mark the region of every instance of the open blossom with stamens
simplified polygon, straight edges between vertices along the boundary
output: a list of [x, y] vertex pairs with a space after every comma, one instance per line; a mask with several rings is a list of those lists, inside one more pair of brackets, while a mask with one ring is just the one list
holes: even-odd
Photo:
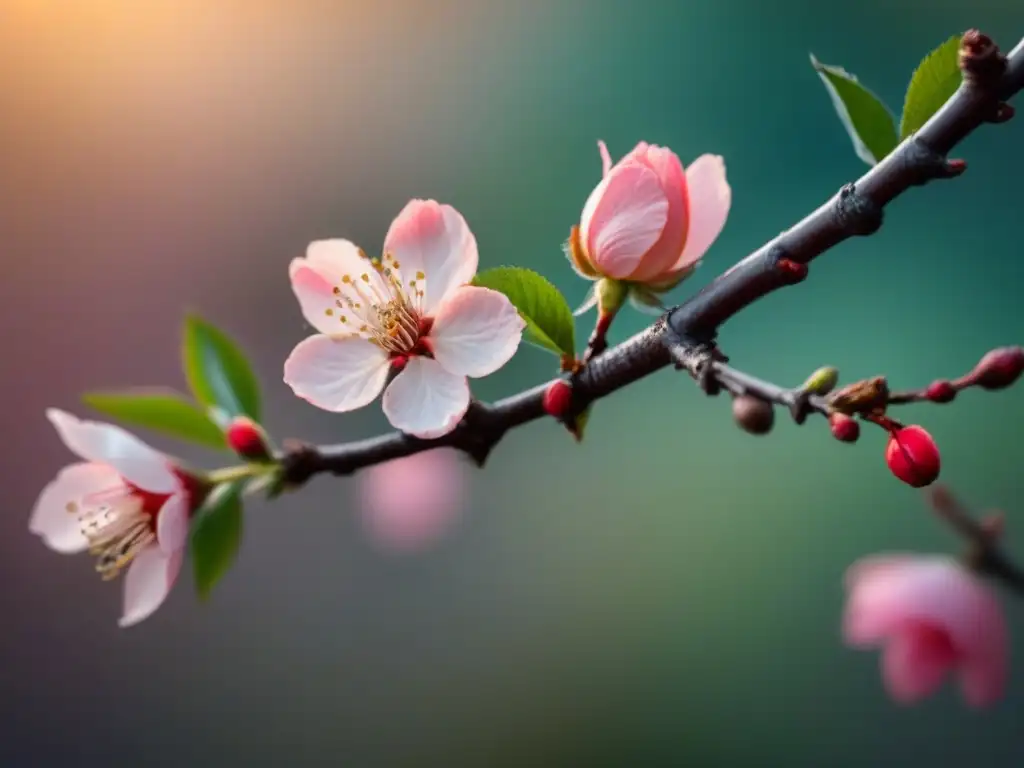
[[166, 599], [180, 571], [192, 513], [202, 500], [206, 489], [201, 482], [174, 465], [170, 459], [119, 427], [99, 422], [84, 421], [57, 409], [49, 409], [46, 414], [67, 447], [85, 461], [68, 465], [43, 490], [32, 513], [29, 526], [51, 549], [67, 555], [87, 551], [97, 558], [96, 569], [104, 580], [113, 579], [126, 569], [123, 612], [119, 625], [126, 628], [150, 616]]
[[[506, 296], [486, 288], [467, 285], [476, 274], [478, 263], [477, 243], [465, 220], [453, 207], [430, 200], [412, 200], [396, 217], [385, 238], [383, 259], [371, 258], [353, 243], [340, 239], [312, 242], [305, 257], [293, 259], [289, 269], [291, 283], [305, 318], [320, 332], [298, 343], [284, 365], [284, 380], [298, 396], [327, 411], [346, 412], [370, 404], [383, 389], [383, 411], [394, 427], [421, 438], [439, 437], [455, 428], [469, 407], [470, 395], [467, 377], [485, 377], [502, 367], [517, 351], [525, 323]], [[392, 371], [398, 374], [387, 384]]]
[[[566, 251], [574, 268], [585, 279], [621, 281], [628, 284], [633, 302], [642, 306], [657, 301], [651, 294], [670, 290], [691, 274], [724, 227], [731, 204], [731, 194], [722, 157], [708, 154], [698, 157], [685, 171], [677, 155], [667, 148], [641, 142], [614, 166], [604, 141], [598, 142], [603, 168], [603, 178], [590, 195], [583, 210], [579, 227], [573, 227]], [[599, 292], [592, 292], [577, 314], [599, 303]], [[615, 311], [618, 307], [601, 307], [607, 311]]]

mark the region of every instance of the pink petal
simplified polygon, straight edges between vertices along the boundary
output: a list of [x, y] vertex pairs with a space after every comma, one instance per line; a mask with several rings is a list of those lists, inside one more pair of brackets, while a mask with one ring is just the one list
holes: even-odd
[[911, 703], [932, 694], [940, 687], [948, 671], [956, 661], [956, 654], [947, 635], [942, 631], [919, 625], [912, 625], [898, 633], [886, 644], [882, 656], [882, 668], [883, 680], [889, 693], [897, 702]]
[[581, 237], [593, 265], [606, 276], [618, 279], [628, 279], [639, 265], [647, 252], [659, 239], [667, 221], [669, 205], [657, 176], [652, 170], [641, 165], [620, 163], [599, 183], [587, 201], [581, 219]]
[[922, 556], [904, 561], [877, 562], [857, 573], [851, 587], [844, 628], [848, 643], [859, 645], [873, 643], [894, 635], [909, 624], [927, 624], [945, 631], [967, 666], [974, 670], [978, 664], [999, 674], [1006, 669], [1009, 650], [1006, 622], [998, 602], [987, 586], [962, 566], [947, 558]]
[[314, 241], [308, 245], [305, 259], [307, 265], [315, 269], [331, 282], [338, 282], [343, 275], [359, 273], [367, 267], [367, 261], [357, 245], [345, 239], [336, 238]]
[[726, 172], [723, 157], [715, 155], [701, 155], [686, 170], [689, 201], [689, 221], [685, 244], [681, 255], [670, 270], [677, 272], [692, 266], [699, 262], [724, 228], [731, 205], [731, 189], [726, 179]]
[[468, 381], [465, 377], [446, 370], [438, 361], [423, 357], [413, 357], [386, 389], [383, 398], [383, 410], [390, 423], [399, 430], [421, 438], [435, 438], [451, 432], [458, 424], [468, 408], [470, 400]]
[[168, 498], [157, 514], [157, 540], [160, 548], [167, 556], [185, 547], [188, 538], [190, 519], [190, 511], [188, 497], [184, 494], [176, 494]]
[[450, 291], [469, 282], [475, 276], [478, 266], [478, 252], [476, 239], [461, 214], [451, 206], [440, 204], [433, 200], [411, 200], [392, 223], [385, 238], [384, 251], [391, 254], [398, 260], [403, 278], [413, 279], [420, 270], [426, 275], [423, 302], [424, 312], [429, 316]]
[[604, 140], [598, 140], [598, 147], [602, 162], [602, 177], [607, 176], [613, 165], [612, 160]]
[[297, 396], [322, 409], [335, 412], [346, 412], [362, 407], [373, 401], [385, 386], [389, 369], [389, 356], [370, 341], [357, 337], [334, 338], [324, 335], [315, 335], [304, 340], [295, 347], [284, 364], [284, 380]]
[[992, 705], [1003, 697], [1008, 677], [1008, 648], [1006, 652], [995, 652], [988, 655], [971, 658], [964, 662], [959, 671], [959, 680], [963, 697], [970, 706], [979, 708]]
[[78, 463], [66, 467], [44, 488], [37, 501], [30, 518], [29, 527], [31, 532], [41, 537], [46, 545], [57, 552], [68, 554], [84, 551], [88, 545], [88, 541], [81, 531], [79, 516], [84, 505], [83, 499], [90, 495], [117, 487], [124, 487], [119, 472], [107, 465], [94, 463]]
[[303, 316], [317, 331], [327, 334], [339, 333], [345, 330], [339, 323], [339, 317], [336, 305], [337, 297], [334, 292], [335, 285], [326, 278], [317, 270], [311, 267], [303, 260], [295, 259], [290, 270], [292, 289], [299, 302]]
[[514, 306], [504, 294], [484, 287], [463, 286], [452, 292], [439, 306], [429, 336], [434, 358], [450, 372], [475, 378], [489, 375], [503, 366], [515, 353], [521, 340], [525, 323]]
[[443, 447], [371, 467], [363, 473], [361, 485], [363, 523], [372, 537], [389, 550], [410, 551], [422, 548], [436, 541], [457, 519], [462, 509], [464, 484], [463, 466], [457, 451]]
[[180, 572], [184, 550], [179, 550], [172, 554], [165, 554], [158, 546], [154, 545], [146, 548], [137, 555], [129, 567], [125, 576], [123, 613], [119, 623], [119, 627], [126, 628], [136, 624], [152, 615], [161, 605], [169, 594]]
[[656, 173], [669, 206], [665, 227], [657, 243], [649, 251], [632, 276], [633, 281], [644, 282], [657, 278], [672, 267], [679, 259], [688, 235], [690, 215], [690, 207], [687, 176], [677, 155], [668, 148], [651, 145], [646, 147], [641, 162]]
[[178, 489], [179, 483], [167, 458], [161, 453], [119, 427], [105, 423], [81, 420], [66, 412], [51, 408], [46, 411], [47, 416], [68, 448], [87, 461], [108, 464], [118, 471], [124, 479], [147, 491], [155, 493], [171, 493]]

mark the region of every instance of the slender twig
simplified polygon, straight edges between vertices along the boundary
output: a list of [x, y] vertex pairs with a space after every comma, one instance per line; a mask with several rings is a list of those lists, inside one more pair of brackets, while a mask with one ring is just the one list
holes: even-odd
[[[590, 359], [584, 367], [570, 376], [575, 407], [582, 408], [674, 362], [696, 376], [716, 359], [713, 349], [719, 327], [741, 310], [779, 288], [803, 281], [809, 262], [850, 237], [871, 235], [881, 227], [883, 207], [913, 186], [962, 174], [967, 165], [961, 160], [947, 160], [946, 153], [982, 124], [1006, 120], [1012, 112], [1004, 102], [1024, 87], [1024, 39], [1005, 58], [985, 35], [970, 30], [960, 43], [964, 82], [943, 107], [921, 128], [855, 182], [849, 183], [813, 213], [729, 269], [694, 297], [669, 312], [644, 331]], [[317, 473], [345, 474], [375, 464], [444, 445], [462, 450], [481, 465], [506, 431], [545, 416], [542, 401], [549, 382], [491, 404], [473, 403], [460, 425], [451, 433], [435, 440], [422, 440], [397, 432], [357, 442], [327, 446], [293, 445], [281, 455], [284, 480], [290, 485], [299, 485]]]
[[968, 565], [980, 573], [999, 580], [1020, 595], [1024, 595], [1024, 570], [1014, 563], [999, 547], [999, 541], [1002, 531], [1001, 515], [981, 521], [976, 520], [948, 489], [941, 485], [928, 490], [928, 499], [937, 516], [947, 523], [969, 546], [964, 558]]

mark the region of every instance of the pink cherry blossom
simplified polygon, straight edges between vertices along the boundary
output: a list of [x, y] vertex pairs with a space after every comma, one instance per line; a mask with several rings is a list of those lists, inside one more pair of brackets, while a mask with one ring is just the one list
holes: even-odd
[[724, 226], [731, 203], [731, 190], [727, 181], [723, 159], [715, 155], [701, 155], [685, 172], [677, 155], [668, 149], [642, 142], [614, 166], [604, 142], [598, 142], [603, 165], [603, 177], [586, 202], [578, 229], [574, 229], [568, 248], [570, 259], [579, 274], [589, 279], [604, 277], [641, 284], [648, 290], [667, 290], [691, 273]]
[[362, 518], [370, 536], [383, 546], [394, 551], [407, 552], [423, 548], [433, 543], [456, 521], [462, 511], [465, 480], [461, 458], [454, 449], [440, 448], [390, 461], [365, 470], [361, 478]]
[[846, 643], [859, 648], [882, 647], [882, 678], [892, 698], [905, 704], [926, 697], [938, 689], [949, 671], [956, 672], [964, 699], [970, 706], [981, 707], [994, 703], [1002, 696], [1007, 676], [1009, 650], [1006, 625], [1000, 604], [984, 582], [950, 558], [909, 554], [898, 554], [869, 557], [851, 566], [846, 579], [848, 598], [843, 627]]
[[46, 414], [67, 447], [85, 461], [68, 465], [42, 490], [32, 513], [28, 527], [52, 549], [65, 555], [88, 551], [98, 558], [96, 568], [104, 580], [115, 579], [125, 568], [124, 603], [120, 626], [129, 627], [149, 617], [165, 601], [179, 574], [187, 540], [190, 516], [202, 492], [199, 482], [183, 473], [165, 456], [121, 428], [108, 424], [82, 420], [62, 411], [50, 408]]
[[[430, 200], [412, 200], [397, 217], [385, 237], [383, 259], [371, 259], [350, 241], [338, 239], [313, 242], [304, 258], [295, 258], [290, 265], [291, 284], [305, 317], [319, 333], [298, 343], [284, 365], [284, 380], [298, 396], [323, 409], [336, 412], [350, 411], [368, 405], [383, 391], [383, 412], [394, 427], [421, 438], [438, 437], [455, 429], [471, 402], [467, 377], [484, 377], [504, 366], [517, 350], [525, 323], [506, 296], [490, 289], [467, 285], [476, 274], [478, 263], [477, 243], [465, 220], [453, 207]], [[392, 371], [398, 374], [388, 383]]]

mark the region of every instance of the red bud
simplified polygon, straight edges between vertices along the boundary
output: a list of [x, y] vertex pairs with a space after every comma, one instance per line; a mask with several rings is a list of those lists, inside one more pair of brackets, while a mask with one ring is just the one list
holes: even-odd
[[1012, 385], [1024, 371], [1024, 348], [1018, 347], [1006, 347], [993, 350], [986, 354], [979, 362], [970, 375], [977, 385], [988, 390], [998, 390]]
[[261, 427], [250, 419], [243, 416], [238, 416], [230, 423], [226, 431], [226, 439], [229, 445], [240, 457], [253, 461], [269, 461], [272, 457], [267, 438]]
[[925, 398], [930, 401], [936, 403], [947, 403], [953, 400], [957, 394], [957, 390], [950, 381], [944, 380], [937, 380], [928, 386], [925, 392]]
[[927, 486], [938, 478], [940, 470], [940, 455], [936, 444], [930, 434], [920, 426], [912, 425], [892, 432], [885, 453], [886, 462], [891, 472], [900, 480], [915, 488]]
[[563, 379], [557, 379], [551, 383], [545, 391], [542, 403], [545, 412], [557, 418], [566, 414], [572, 403], [573, 392], [571, 384], [567, 381]]
[[839, 412], [834, 412], [829, 415], [830, 430], [832, 434], [838, 441], [852, 443], [859, 439], [860, 431], [859, 423], [855, 418]]

